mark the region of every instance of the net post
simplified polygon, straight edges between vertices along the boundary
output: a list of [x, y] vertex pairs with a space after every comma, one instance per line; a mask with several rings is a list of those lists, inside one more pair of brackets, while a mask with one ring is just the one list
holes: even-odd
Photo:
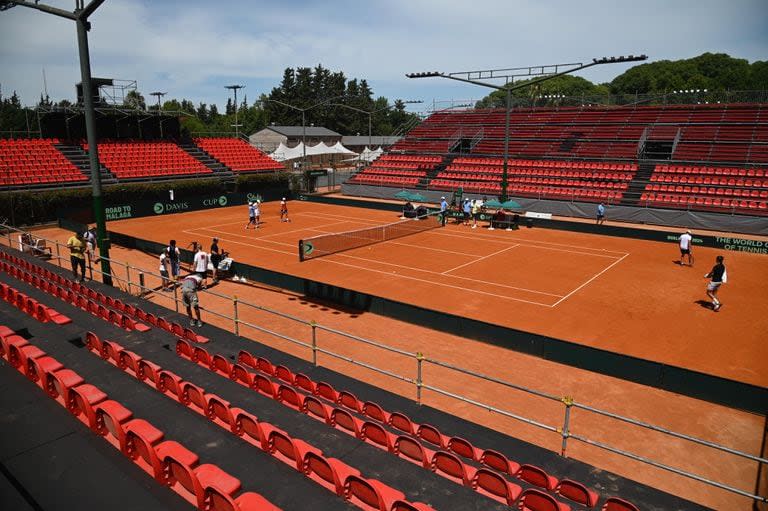
[[298, 242], [298, 249], [300, 262], [304, 262], [304, 241], [305, 240], [301, 239]]

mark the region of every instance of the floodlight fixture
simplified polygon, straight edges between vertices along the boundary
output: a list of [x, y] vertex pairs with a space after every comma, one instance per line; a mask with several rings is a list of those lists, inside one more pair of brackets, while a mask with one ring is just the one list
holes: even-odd
[[433, 77], [444, 76], [444, 74], [440, 72], [434, 71], [430, 71], [432, 72], [425, 72], [407, 73], [405, 76], [409, 78], [426, 78]]
[[246, 87], [243, 85], [234, 84], [232, 85], [228, 85], [224, 86], [225, 88], [233, 91], [234, 93], [235, 124], [231, 126], [235, 127], [236, 138], [239, 138], [239, 128], [240, 126], [237, 119], [238, 115], [237, 91]]
[[150, 92], [150, 95], [155, 96], [157, 97], [158, 105], [158, 112], [162, 111], [161, 110], [161, 99], [165, 94], [166, 96], [167, 92], [153, 91], [155, 92]]

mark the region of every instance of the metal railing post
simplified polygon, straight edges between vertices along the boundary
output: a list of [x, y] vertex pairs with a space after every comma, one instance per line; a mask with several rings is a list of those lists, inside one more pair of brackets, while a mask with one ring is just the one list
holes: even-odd
[[420, 405], [422, 404], [422, 387], [423, 383], [422, 378], [422, 369], [424, 357], [423, 353], [418, 352], [416, 356], [417, 363], [416, 394], [417, 403]]
[[312, 362], [314, 366], [317, 366], [317, 324], [313, 319], [310, 324], [312, 331], [311, 342], [312, 340]]
[[238, 303], [238, 299], [236, 295], [233, 295], [233, 316], [234, 332], [236, 336], [240, 336], [239, 329], [239, 322]]
[[177, 290], [177, 287], [174, 283], [173, 292], [174, 300], [175, 310], [178, 314], [179, 311], [178, 298]]
[[131, 268], [130, 264], [126, 264], [126, 269], [127, 287], [127, 291], [130, 296], [132, 294], [131, 285], [131, 271], [130, 273]]
[[60, 251], [60, 246], [58, 242], [55, 242], [56, 250], [56, 252], [57, 266], [61, 267], [61, 263], [60, 258], [61, 260]]
[[563, 427], [560, 432], [562, 436], [561, 456], [566, 457], [567, 447], [567, 440], [570, 435], [569, 431], [570, 421], [570, 416], [571, 410], [574, 400], [572, 397], [564, 396], [561, 400], [565, 407]]
[[139, 284], [140, 290], [139, 294], [142, 295], [146, 292], [145, 281], [145, 276], [143, 271], [139, 271]]

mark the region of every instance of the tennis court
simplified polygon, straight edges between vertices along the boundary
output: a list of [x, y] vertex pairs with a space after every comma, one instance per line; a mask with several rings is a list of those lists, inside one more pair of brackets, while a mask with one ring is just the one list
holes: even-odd
[[347, 231], [398, 221], [397, 214], [386, 211], [296, 201], [290, 202], [291, 223], [279, 222], [278, 204], [264, 203], [261, 229], [246, 231], [247, 209], [240, 207], [111, 222], [110, 229], [165, 244], [173, 236], [182, 247], [197, 239], [206, 245], [215, 235], [237, 261], [432, 309], [698, 371], [761, 386], [768, 386], [768, 378], [759, 361], [768, 359], [768, 346], [760, 339], [768, 329], [768, 299], [761, 284], [768, 280], [768, 259], [764, 255], [736, 252], [725, 253], [731, 282], [721, 291], [723, 310], [716, 314], [703, 305], [705, 283], [702, 275], [710, 269], [718, 250], [698, 247], [696, 268], [678, 266], [678, 248], [673, 244], [535, 228], [507, 231], [454, 225], [299, 263], [298, 240], [326, 233]]

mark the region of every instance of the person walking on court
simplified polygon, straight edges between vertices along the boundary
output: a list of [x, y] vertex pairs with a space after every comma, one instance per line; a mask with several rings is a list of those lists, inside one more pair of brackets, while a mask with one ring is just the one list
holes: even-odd
[[160, 275], [162, 279], [162, 290], [164, 291], [170, 288], [169, 274], [168, 269], [168, 256], [166, 251], [162, 251], [159, 257], [159, 267]]
[[472, 222], [472, 229], [477, 228], [477, 222], [480, 212], [480, 204], [479, 200], [473, 200], [471, 204]]
[[261, 203], [258, 199], [254, 204], [254, 211], [255, 227], [257, 230], [260, 226], [260, 205]]
[[597, 206], [597, 211], [596, 224], [599, 225], [605, 222], [605, 211], [606, 210], [605, 206], [602, 202]]
[[463, 216], [463, 224], [467, 226], [469, 225], [469, 222], [471, 210], [470, 198], [465, 198], [462, 206]]
[[221, 261], [221, 252], [218, 245], [218, 238], [214, 237], [212, 240], [212, 243], [210, 247], [210, 252], [209, 254], [211, 263], [213, 267], [212, 274], [213, 284], [218, 283], [218, 275], [217, 277], [218, 266]]
[[705, 278], [709, 278], [710, 282], [707, 286], [707, 295], [712, 301], [713, 311], [718, 312], [723, 304], [718, 300], [717, 295], [719, 289], [722, 284], [727, 282], [727, 274], [725, 265], [723, 263], [724, 257], [719, 254], [716, 258], [716, 262], [711, 271], [704, 276]]
[[176, 284], [178, 280], [180, 269], [180, 252], [176, 244], [176, 239], [171, 239], [166, 250], [170, 271], [172, 279], [172, 285]]
[[692, 242], [692, 237], [691, 232], [692, 231], [688, 230], [680, 236], [679, 243], [681, 255], [680, 260], [680, 265], [685, 266], [684, 259], [687, 255], [688, 261], [688, 265], [692, 267], [693, 265]]
[[[202, 280], [197, 274], [190, 274], [183, 279], [181, 288], [182, 294], [182, 301], [186, 308], [186, 311], [190, 321], [190, 326], [196, 326], [200, 327], [204, 324], [202, 324], [197, 291], [201, 286]], [[197, 320], [195, 320], [192, 314], [192, 309], [194, 309]]]
[[[87, 250], [87, 246], [82, 233], [78, 231], [68, 239], [67, 246], [70, 251], [70, 258], [74, 279], [77, 282], [82, 282], [86, 279], [85, 270], [85, 254]], [[78, 280], [77, 268], [80, 268], [81, 278]]]
[[194, 273], [201, 278], [201, 286], [204, 290], [206, 286], [207, 271], [209, 258], [202, 248], [202, 246], [199, 242], [195, 242], [196, 251], [194, 255], [193, 266]]
[[288, 215], [288, 209], [286, 199], [284, 196], [281, 200], [280, 207], [280, 218], [281, 222], [289, 222], [291, 221]]
[[255, 202], [249, 202], [248, 205], [249, 216], [249, 220], [245, 227], [246, 230], [252, 225], [256, 226], [256, 213]]
[[440, 218], [443, 228], [446, 224], [448, 209], [448, 204], [445, 197], [443, 196], [441, 197], [440, 208]]

